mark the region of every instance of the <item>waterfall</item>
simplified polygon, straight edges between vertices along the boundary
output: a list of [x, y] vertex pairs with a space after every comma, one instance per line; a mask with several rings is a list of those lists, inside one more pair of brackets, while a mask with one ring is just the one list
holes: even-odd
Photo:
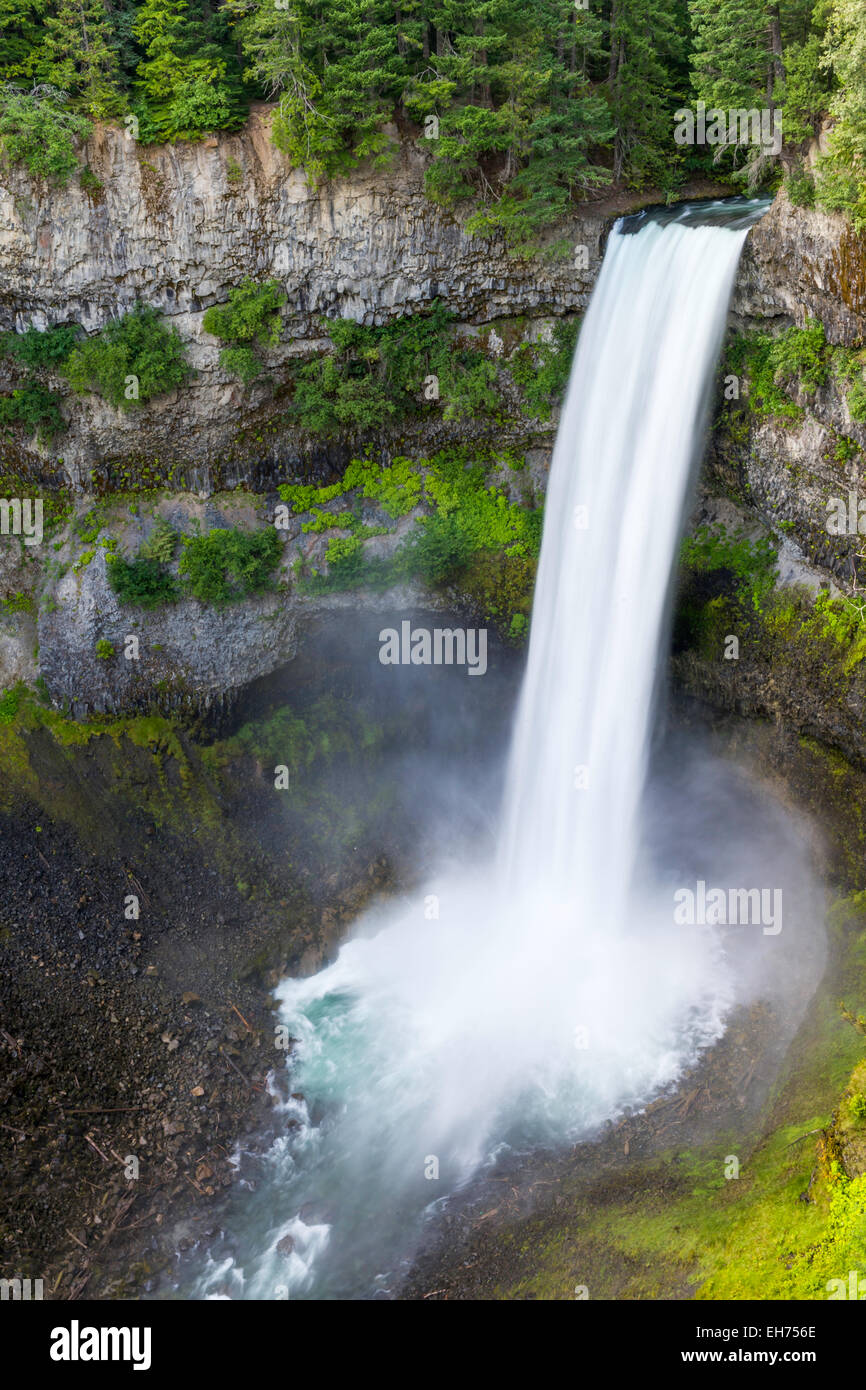
[[[638, 812], [644, 782], [658, 653], [672, 563], [691, 472], [699, 446], [708, 386], [720, 348], [734, 276], [751, 217], [740, 211], [729, 229], [730, 208], [716, 203], [696, 226], [694, 209], [681, 211], [677, 220], [650, 220], [635, 234], [622, 225], [614, 229], [581, 334], [554, 451], [533, 611], [529, 658], [511, 756], [500, 849], [500, 873], [515, 894], [534, 893], [540, 881], [555, 901], [572, 905], [575, 914], [591, 918], [603, 910], [613, 922], [619, 920], [636, 853]], [[610, 835], [617, 837], [619, 868], [616, 884], [603, 880], [598, 871]], [[766, 206], [755, 201], [754, 216]]]
[[[282, 1021], [298, 1041], [289, 1100], [276, 1095], [276, 1112], [292, 1124], [266, 1155], [264, 1181], [244, 1196], [234, 1243], [210, 1252], [195, 1288], [199, 1297], [368, 1297], [410, 1245], [426, 1208], [464, 1182], [497, 1147], [572, 1141], [674, 1082], [722, 1032], [732, 997], [729, 970], [712, 932], [687, 932], [673, 924], [670, 888], [640, 875], [640, 817], [670, 576], [736, 267], [747, 228], [766, 205], [738, 202], [631, 220], [614, 229], [579, 342], [553, 457], [527, 667], [511, 749], [497, 852], [487, 861], [451, 867], [419, 894], [367, 913], [335, 962], [311, 979], [287, 979], [277, 991]], [[326, 1118], [310, 1115], [314, 1099]]]

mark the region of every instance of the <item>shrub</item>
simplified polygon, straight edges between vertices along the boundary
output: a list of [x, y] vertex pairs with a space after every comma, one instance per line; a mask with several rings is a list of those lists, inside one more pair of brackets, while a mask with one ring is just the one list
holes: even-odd
[[567, 322], [560, 321], [554, 326], [552, 343], [523, 344], [512, 356], [508, 364], [513, 379], [522, 390], [527, 403], [533, 414], [541, 419], [549, 418], [552, 406], [561, 399], [569, 379], [580, 323], [578, 319]]
[[859, 423], [866, 422], [866, 380], [862, 355], [845, 348], [837, 348], [834, 354], [833, 365], [838, 380], [847, 387], [846, 398], [847, 407], [852, 420]]
[[728, 350], [728, 363], [734, 373], [745, 373], [749, 379], [749, 407], [756, 416], [800, 420], [803, 410], [789, 397], [788, 388], [799, 385], [812, 392], [827, 381], [832, 359], [821, 321], [810, 317], [803, 328], [791, 327], [777, 337], [759, 333], [742, 336], [735, 339]]
[[121, 557], [111, 555], [107, 559], [109, 584], [121, 603], [151, 609], [175, 601], [178, 596], [177, 584], [173, 576], [156, 560], [139, 556], [128, 562]]
[[253, 532], [216, 528], [203, 536], [183, 538], [183, 549], [179, 569], [191, 594], [201, 602], [221, 605], [267, 589], [281, 552], [280, 538], [273, 528]]
[[330, 354], [302, 367], [295, 391], [292, 405], [303, 427], [315, 433], [332, 434], [342, 429], [367, 431], [381, 427], [396, 411], [396, 406], [389, 400], [383, 387], [370, 372], [360, 377], [353, 375]]
[[499, 402], [494, 387], [496, 368], [481, 351], [453, 342], [453, 317], [436, 300], [429, 313], [410, 316], [382, 327], [369, 328], [349, 320], [323, 320], [334, 344], [334, 350], [301, 367], [297, 375], [293, 407], [303, 427], [317, 433], [332, 434], [341, 430], [366, 431], [381, 427], [389, 418], [399, 418], [423, 408], [423, 389], [428, 378], [436, 377], [444, 418], [457, 419], [469, 414], [494, 412]]
[[822, 322], [816, 318], [808, 318], [803, 329], [792, 327], [775, 339], [770, 354], [770, 363], [773, 368], [777, 384], [783, 384], [792, 380], [799, 381], [807, 390], [814, 390], [825, 383], [828, 373], [827, 343]]
[[204, 330], [227, 342], [257, 342], [263, 346], [274, 346], [279, 340], [281, 326], [280, 309], [287, 300], [277, 281], [271, 280], [259, 285], [248, 276], [240, 286], [231, 290], [227, 305], [213, 306], [206, 311], [203, 321]]
[[363, 541], [354, 535], [346, 538], [336, 538], [330, 541], [325, 555], [330, 575], [344, 583], [350, 583], [359, 577], [363, 568]]
[[837, 162], [830, 156], [819, 158], [817, 162], [817, 176], [815, 200], [820, 207], [829, 212], [841, 212], [850, 220], [858, 234], [866, 228], [866, 187], [857, 171], [847, 166], [844, 161]]
[[174, 557], [178, 539], [178, 534], [168, 522], [161, 518], [157, 522], [148, 538], [139, 548], [139, 556], [165, 564], [170, 563]]
[[493, 414], [500, 402], [495, 387], [497, 372], [495, 364], [477, 352], [465, 351], [454, 355], [444, 383], [446, 395], [442, 417], [449, 421], [457, 420], [482, 414]]
[[702, 526], [682, 543], [680, 559], [685, 567], [699, 573], [726, 571], [733, 575], [737, 597], [750, 603], [757, 610], [774, 588], [777, 565], [777, 551], [768, 537], [753, 541], [744, 535], [740, 528], [730, 533], [722, 523], [712, 526]]
[[81, 169], [79, 177], [80, 184], [82, 188], [94, 202], [100, 201], [100, 196], [104, 188], [103, 182], [88, 165]]
[[25, 385], [6, 396], [0, 397], [0, 426], [20, 426], [32, 433], [37, 433], [40, 439], [49, 440], [66, 426], [60, 411], [60, 396], [29, 380]]
[[203, 328], [229, 345], [220, 353], [220, 362], [224, 369], [237, 375], [247, 384], [260, 374], [265, 367], [253, 345], [263, 349], [274, 346], [279, 342], [282, 324], [280, 310], [287, 300], [277, 281], [271, 280], [259, 284], [248, 276], [239, 287], [230, 290], [228, 304], [209, 307], [203, 318]]
[[108, 660], [114, 657], [116, 650], [113, 644], [105, 639], [99, 639], [96, 644], [95, 649], [96, 657], [101, 660]]
[[[155, 309], [138, 304], [132, 311], [108, 323], [99, 334], [86, 340], [72, 352], [63, 369], [75, 390], [80, 393], [95, 390], [114, 406], [128, 409], [179, 386], [189, 375], [184, 346], [176, 330], [165, 327]], [[131, 377], [137, 385], [137, 396], [128, 396]]]
[[467, 563], [471, 553], [470, 544], [457, 516], [438, 513], [431, 517], [423, 519], [408, 536], [403, 548], [403, 558], [408, 573], [432, 585], [441, 583]]
[[793, 206], [811, 208], [815, 203], [815, 185], [813, 177], [802, 165], [797, 165], [791, 172], [785, 182], [785, 188], [789, 199]]
[[33, 176], [61, 186], [65, 185], [78, 165], [75, 143], [88, 139], [92, 125], [83, 117], [66, 109], [66, 94], [46, 84], [35, 87], [28, 92], [8, 83], [0, 86], [0, 149], [10, 163], [22, 163]]
[[252, 348], [244, 346], [223, 348], [219, 356], [219, 361], [222, 368], [230, 374], [238, 376], [244, 385], [248, 385], [264, 371], [264, 364]]
[[40, 330], [31, 325], [23, 333], [7, 332], [0, 335], [0, 352], [13, 357], [27, 367], [33, 370], [57, 368], [67, 359], [76, 345], [78, 330], [71, 326], [63, 326]]
[[0, 696], [0, 724], [8, 725], [13, 723], [18, 713], [22, 699], [26, 692], [26, 688], [22, 682], [3, 692]]

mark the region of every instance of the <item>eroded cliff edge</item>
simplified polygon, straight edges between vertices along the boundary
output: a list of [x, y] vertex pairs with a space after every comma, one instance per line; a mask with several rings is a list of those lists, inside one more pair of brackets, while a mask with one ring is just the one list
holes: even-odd
[[[64, 401], [70, 427], [63, 445], [61, 471], [72, 486], [87, 487], [92, 467], [102, 470], [109, 459], [125, 460], [134, 471], [145, 464], [180, 465], [175, 479], [206, 488], [259, 482], [269, 463], [284, 471], [323, 451], [281, 418], [281, 378], [289, 361], [318, 352], [325, 344], [322, 317], [344, 317], [375, 326], [442, 300], [461, 323], [477, 327], [507, 317], [560, 315], [585, 308], [599, 266], [610, 212], [589, 212], [557, 230], [558, 254], [526, 260], [510, 254], [503, 241], [466, 236], [457, 217], [431, 203], [423, 194], [424, 157], [415, 146], [403, 141], [396, 164], [383, 171], [361, 170], [314, 193], [270, 141], [268, 108], [260, 108], [238, 135], [220, 134], [200, 143], [141, 147], [117, 127], [100, 127], [88, 147], [88, 166], [102, 184], [95, 196], [75, 182], [62, 191], [41, 191], [21, 172], [4, 173], [0, 193], [0, 329], [77, 323], [91, 333], [140, 300], [158, 309], [181, 332], [195, 375], [182, 390], [154, 401], [146, 412], [119, 412], [94, 396]], [[268, 379], [247, 389], [219, 367], [219, 342], [202, 330], [203, 313], [246, 277], [278, 279], [288, 297], [282, 340], [269, 359]], [[51, 469], [49, 453], [27, 440], [22, 455]], [[586, 247], [576, 267], [570, 247]], [[267, 438], [257, 428], [268, 421]]]

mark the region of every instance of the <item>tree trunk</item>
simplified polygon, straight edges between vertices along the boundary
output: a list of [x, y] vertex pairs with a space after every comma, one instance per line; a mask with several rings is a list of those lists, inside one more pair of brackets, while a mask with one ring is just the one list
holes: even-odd
[[615, 28], [618, 17], [618, 0], [612, 0], [609, 35], [610, 39], [610, 48], [608, 82], [611, 86], [615, 79], [618, 67], [617, 57], [620, 45], [615, 33]]
[[772, 109], [774, 105], [775, 84], [784, 80], [785, 73], [782, 56], [782, 43], [780, 13], [780, 7], [777, 2], [769, 9], [769, 35], [772, 58], [768, 68], [767, 89], [768, 106]]

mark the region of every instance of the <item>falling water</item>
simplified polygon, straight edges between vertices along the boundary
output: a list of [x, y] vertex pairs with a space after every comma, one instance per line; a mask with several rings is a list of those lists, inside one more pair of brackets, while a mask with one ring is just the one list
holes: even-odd
[[579, 342], [552, 462], [527, 668], [509, 762], [498, 851], [491, 861], [448, 870], [420, 894], [366, 914], [334, 963], [309, 980], [286, 980], [277, 992], [283, 1021], [297, 1040], [289, 1086], [274, 1087], [285, 1128], [263, 1160], [258, 1188], [239, 1197], [222, 1243], [209, 1249], [193, 1290], [199, 1297], [370, 1297], [411, 1249], [425, 1209], [461, 1184], [499, 1145], [526, 1146], [574, 1139], [673, 1082], [722, 1031], [732, 997], [731, 973], [712, 932], [687, 932], [672, 925], [671, 892], [639, 875], [641, 807], [671, 569], [738, 260], [747, 229], [766, 205], [739, 202], [632, 220], [614, 229]]

